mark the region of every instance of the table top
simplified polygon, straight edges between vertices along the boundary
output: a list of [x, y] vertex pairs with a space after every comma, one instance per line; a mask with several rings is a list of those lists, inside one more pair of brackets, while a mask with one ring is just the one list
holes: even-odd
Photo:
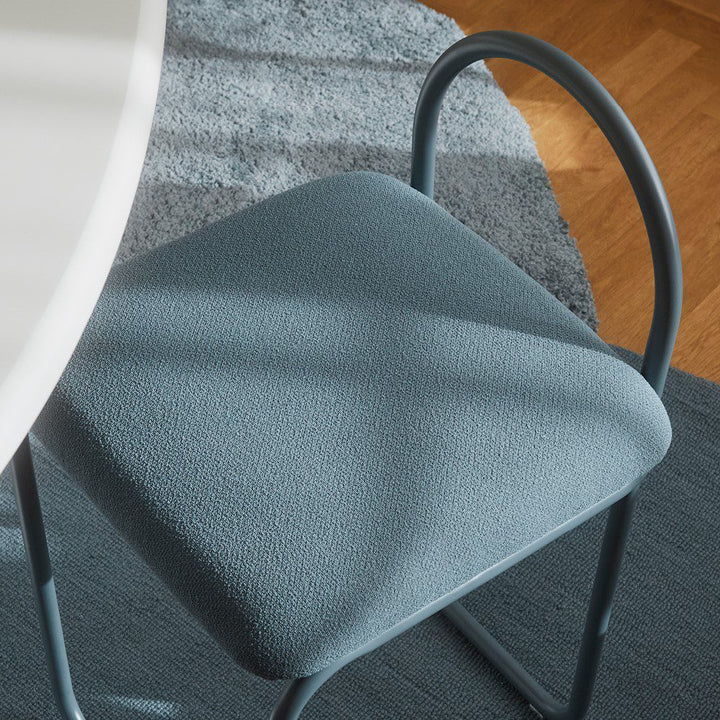
[[155, 105], [163, 50], [166, 9], [164, 0], [8, 0], [0, 13], [0, 198], [0, 309], [0, 471], [10, 460], [16, 448], [30, 428], [56, 384], [81, 335], [105, 281], [124, 230], [142, 168]]

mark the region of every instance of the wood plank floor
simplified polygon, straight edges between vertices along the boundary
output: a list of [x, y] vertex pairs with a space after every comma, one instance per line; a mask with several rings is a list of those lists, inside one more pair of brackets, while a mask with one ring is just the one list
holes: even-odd
[[[466, 33], [490, 29], [506, 29], [530, 33], [553, 43], [576, 58], [601, 80], [623, 107], [645, 141], [662, 178], [675, 215], [683, 257], [685, 284], [684, 308], [673, 365], [720, 383], [720, 44], [720, 0], [547, 0], [531, 3], [514, 0], [425, 0], [426, 4], [454, 18]], [[641, 217], [627, 180], [611, 149], [591, 120], [563, 90], [534, 70], [510, 61], [496, 60], [489, 63], [495, 77], [529, 123], [565, 216], [585, 258], [598, 308], [602, 338], [642, 353], [649, 326], [653, 293], [651, 261]]]

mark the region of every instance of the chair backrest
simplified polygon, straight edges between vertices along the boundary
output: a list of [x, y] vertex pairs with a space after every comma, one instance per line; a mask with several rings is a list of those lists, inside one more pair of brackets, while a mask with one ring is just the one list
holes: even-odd
[[489, 31], [468, 36], [450, 47], [433, 65], [423, 85], [416, 108], [413, 132], [411, 186], [429, 197], [433, 196], [436, 132], [440, 108], [447, 89], [459, 72], [472, 63], [489, 58], [505, 58], [525, 63], [543, 72], [567, 90], [585, 109], [595, 121], [609, 141], [629, 178], [641, 210], [650, 242], [655, 282], [655, 295], [653, 317], [642, 366], [641, 372], [658, 394], [662, 394], [680, 319], [682, 300], [682, 268], [676, 229], [668, 200], [657, 171], [643, 142], [620, 106], [594, 76], [570, 56], [546, 42], [525, 34], [506, 31]]

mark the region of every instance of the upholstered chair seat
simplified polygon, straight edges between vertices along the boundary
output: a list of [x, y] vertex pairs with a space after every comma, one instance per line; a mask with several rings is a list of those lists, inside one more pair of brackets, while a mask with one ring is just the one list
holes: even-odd
[[616, 501], [663, 457], [671, 437], [664, 407], [652, 388], [577, 317], [500, 253], [426, 197], [398, 181], [379, 174], [351, 173], [316, 181], [266, 201], [114, 268], [72, 361], [34, 429], [42, 441], [188, 607], [240, 664], [265, 677], [300, 677], [314, 673], [455, 590], [517, 560], [556, 536], [560, 530]]

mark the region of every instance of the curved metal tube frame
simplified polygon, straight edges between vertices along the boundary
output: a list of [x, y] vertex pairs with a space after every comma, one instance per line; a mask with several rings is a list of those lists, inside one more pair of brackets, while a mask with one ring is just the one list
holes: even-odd
[[[440, 108], [448, 87], [459, 73], [470, 64], [489, 58], [505, 58], [525, 63], [548, 75], [568, 91], [593, 118], [609, 141], [629, 178], [642, 213], [650, 243], [655, 282], [655, 300], [653, 317], [642, 366], [641, 373], [658, 394], [662, 394], [680, 319], [682, 299], [682, 269], [677, 235], [670, 206], [656, 169], [641, 139], [622, 109], [603, 86], [582, 66], [568, 55], [546, 42], [524, 34], [494, 30], [470, 36], [456, 43], [441, 56], [431, 69], [421, 90], [414, 121], [411, 185], [429, 197], [433, 197], [436, 132]], [[443, 613], [473, 644], [526, 698], [540, 715], [551, 720], [579, 720], [588, 709], [636, 498], [638, 482], [629, 493], [613, 505], [607, 522], [569, 702], [563, 704], [554, 699], [458, 602], [448, 606]]]
[[489, 31], [466, 37], [449, 48], [433, 65], [422, 87], [416, 109], [413, 134], [411, 185], [429, 197], [433, 197], [436, 133], [439, 113], [446, 91], [459, 72], [475, 62], [490, 58], [506, 58], [527, 64], [546, 74], [567, 90], [584, 108], [596, 122], [612, 146], [630, 181], [642, 213], [650, 243], [655, 279], [655, 302], [652, 322], [641, 372], [658, 394], [662, 393], [679, 324], [682, 300], [682, 269], [677, 235], [671, 209], [657, 171], [639, 135], [619, 105], [593, 75], [570, 56], [548, 43], [528, 35], [506, 31]]
[[[460, 71], [476, 61], [492, 57], [512, 59], [529, 64], [556, 80], [580, 102], [606, 135], [628, 175], [642, 211], [650, 242], [655, 275], [655, 309], [641, 372], [658, 394], [662, 393], [680, 317], [682, 288], [680, 255], [671, 211], [657, 172], [639, 136], [617, 103], [592, 75], [569, 56], [545, 42], [524, 34], [497, 31], [481, 33], [462, 39], [443, 54], [433, 66], [423, 86], [416, 109], [413, 138], [412, 186], [432, 198], [433, 189], [436, 129], [440, 109], [446, 90]], [[538, 713], [549, 720], [579, 720], [588, 709], [637, 493], [637, 485], [606, 502], [612, 505], [604, 536], [569, 703], [559, 703], [459, 604], [458, 599], [551, 540], [550, 536], [529, 547], [403, 621], [369, 643], [310, 676], [291, 681], [272, 714], [271, 720], [296, 720], [311, 697], [325, 681], [346, 664], [381, 645], [440, 610], [465, 635], [528, 700]], [[63, 720], [84, 720], [73, 693], [28, 439], [24, 440], [13, 459], [15, 486], [23, 533], [55, 697]], [[551, 537], [559, 536], [586, 519], [585, 514], [556, 530]]]

